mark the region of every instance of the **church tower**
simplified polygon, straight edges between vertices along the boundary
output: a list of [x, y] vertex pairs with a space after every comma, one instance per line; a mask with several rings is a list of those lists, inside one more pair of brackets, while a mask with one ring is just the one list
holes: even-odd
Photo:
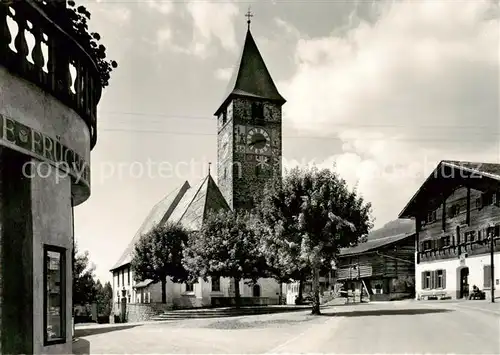
[[249, 209], [262, 195], [263, 188], [267, 181], [276, 177], [281, 177], [282, 171], [282, 106], [286, 101], [278, 91], [259, 51], [250, 30], [250, 19], [252, 15], [248, 13], [248, 28], [239, 64], [234, 73], [229, 83], [228, 91], [222, 104], [215, 113], [218, 121], [218, 185], [230, 207], [234, 209]]

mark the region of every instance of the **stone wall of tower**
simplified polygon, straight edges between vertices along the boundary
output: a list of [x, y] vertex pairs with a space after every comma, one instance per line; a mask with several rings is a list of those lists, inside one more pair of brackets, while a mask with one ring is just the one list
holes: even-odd
[[[217, 183], [219, 188], [230, 208], [233, 208], [233, 172], [231, 168], [233, 157], [233, 127], [232, 110], [233, 104], [230, 102], [225, 112], [221, 113], [217, 119], [218, 121], [217, 157], [217, 176], [218, 174]], [[223, 140], [226, 133], [229, 137], [228, 144], [229, 145], [227, 154], [224, 156], [223, 147]], [[225, 123], [223, 116], [225, 113], [226, 117]]]
[[[263, 102], [264, 116], [263, 124], [257, 126], [262, 127], [269, 135], [271, 142], [271, 149], [265, 154], [260, 155], [254, 154], [249, 150], [246, 139], [248, 131], [253, 128], [257, 127], [252, 117], [252, 104], [253, 100], [242, 98], [236, 98], [233, 102], [234, 110], [233, 114], [234, 128], [234, 152], [233, 163], [235, 167], [238, 166], [233, 177], [233, 207], [236, 209], [246, 209], [251, 207], [251, 203], [254, 198], [259, 199], [266, 183], [275, 176], [281, 176], [282, 146], [282, 129], [281, 124], [282, 120], [281, 107], [275, 103], [269, 102]], [[256, 176], [256, 168], [258, 165], [261, 170], [260, 176]]]
[[[262, 123], [257, 126], [252, 117], [252, 104], [254, 100], [243, 98], [235, 98], [218, 118], [218, 186], [231, 208], [238, 209], [246, 209], [251, 207], [251, 203], [255, 197], [261, 196], [265, 185], [269, 180], [275, 177], [281, 177], [282, 171], [282, 113], [280, 105], [267, 101], [263, 103], [264, 119]], [[247, 132], [254, 127], [261, 127], [270, 135], [271, 149], [264, 154], [253, 154], [247, 144]], [[225, 134], [229, 134], [228, 152], [224, 155], [224, 138]], [[261, 170], [259, 176], [255, 175], [257, 165]]]

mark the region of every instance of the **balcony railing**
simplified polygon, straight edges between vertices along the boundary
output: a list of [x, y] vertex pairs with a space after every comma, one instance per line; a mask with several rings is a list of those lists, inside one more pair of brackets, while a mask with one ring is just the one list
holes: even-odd
[[55, 14], [63, 14], [66, 6], [65, 1], [17, 0], [10, 1], [0, 0], [0, 64], [7, 68], [11, 72], [31, 82], [52, 95], [69, 107], [75, 110], [84, 120], [90, 130], [91, 150], [95, 145], [97, 138], [97, 105], [101, 97], [102, 89], [99, 72], [96, 63], [83, 47], [65, 30], [65, 26], [57, 23]]

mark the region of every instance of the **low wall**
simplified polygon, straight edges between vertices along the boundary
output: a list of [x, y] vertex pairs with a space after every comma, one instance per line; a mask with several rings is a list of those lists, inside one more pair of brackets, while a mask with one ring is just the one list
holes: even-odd
[[370, 300], [373, 301], [390, 301], [408, 299], [413, 298], [412, 293], [406, 292], [402, 292], [400, 293], [379, 294], [374, 294], [370, 295]]
[[127, 305], [126, 310], [127, 316], [126, 314], [127, 323], [146, 321], [158, 315], [163, 313], [168, 310], [172, 309], [171, 305], [160, 303], [132, 303]]
[[[275, 298], [261, 297], [240, 297], [240, 306], [258, 306], [277, 305], [279, 300], [279, 299]], [[233, 297], [211, 297], [211, 305], [214, 307], [227, 307], [236, 305], [236, 299]]]

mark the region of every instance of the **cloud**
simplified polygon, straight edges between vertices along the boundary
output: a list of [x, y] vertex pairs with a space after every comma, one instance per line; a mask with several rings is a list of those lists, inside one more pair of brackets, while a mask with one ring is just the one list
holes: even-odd
[[499, 49], [498, 14], [492, 2], [477, 0], [459, 5], [445, 0], [391, 3], [382, 8], [376, 8], [378, 19], [372, 23], [353, 18], [351, 22], [355, 26], [341, 35], [298, 40], [295, 51], [296, 71], [292, 78], [279, 85], [288, 101], [284, 108], [284, 119], [308, 135], [331, 136], [343, 143], [342, 153], [318, 158], [317, 165], [330, 167], [335, 162], [338, 170], [353, 185], [358, 182], [359, 191], [374, 204], [374, 216], [379, 223], [394, 219], [424, 179], [440, 160], [451, 159], [500, 162], [499, 97]]
[[234, 68], [220, 68], [215, 71], [215, 77], [220, 80], [224, 81], [228, 81], [231, 77], [232, 74], [234, 70]]
[[153, 10], [165, 15], [170, 14], [173, 12], [174, 8], [174, 2], [172, 1], [166, 1], [162, 0], [158, 1], [152, 0], [148, 0], [147, 3], [149, 7]]
[[237, 49], [237, 44], [233, 22], [235, 18], [239, 13], [239, 10], [235, 3], [230, 1], [221, 3], [217, 2], [204, 2], [190, 1], [186, 4], [188, 13], [191, 15], [193, 22], [193, 38], [191, 44], [185, 49], [190, 53], [204, 58], [209, 55], [209, 50], [213, 40], [216, 39], [225, 50], [233, 51]]

